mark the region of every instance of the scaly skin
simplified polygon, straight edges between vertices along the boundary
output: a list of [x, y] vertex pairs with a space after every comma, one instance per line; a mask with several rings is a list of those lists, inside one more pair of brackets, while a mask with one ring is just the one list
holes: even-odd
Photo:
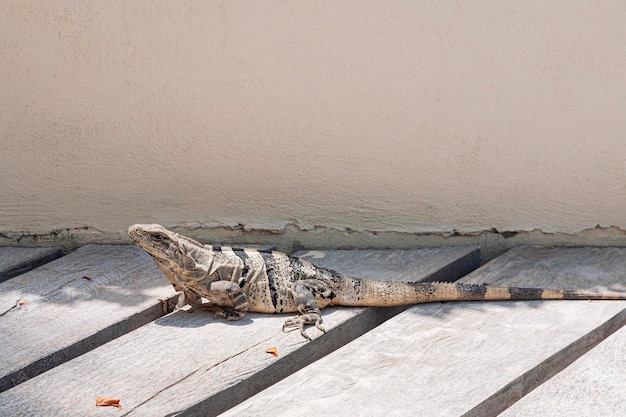
[[326, 269], [317, 267], [305, 260], [287, 256], [281, 252], [250, 249], [234, 249], [230, 247], [212, 247], [172, 232], [159, 225], [134, 225], [129, 228], [129, 237], [152, 257], [177, 291], [184, 291], [186, 303], [207, 309], [228, 320], [238, 320], [248, 312], [273, 313], [299, 312], [300, 316], [285, 320], [284, 328], [297, 327], [305, 338], [311, 339], [304, 331], [304, 325], [314, 325], [324, 333], [320, 309], [331, 305], [354, 306], [396, 306], [439, 301], [583, 299], [626, 299], [626, 294], [612, 293], [597, 293], [535, 288], [500, 287], [442, 282], [394, 282], [354, 278]]

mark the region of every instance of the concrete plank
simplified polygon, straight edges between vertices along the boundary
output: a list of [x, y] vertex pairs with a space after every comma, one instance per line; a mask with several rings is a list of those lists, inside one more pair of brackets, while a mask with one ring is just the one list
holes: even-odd
[[164, 315], [164, 307], [159, 300], [175, 296], [175, 292], [163, 274], [144, 251], [134, 246], [109, 246], [87, 245], [70, 254], [0, 284], [0, 355], [3, 359], [0, 363], [0, 391], [4, 391], [34, 376], [142, 325]]
[[[626, 323], [626, 301], [567, 301], [468, 302], [424, 304], [414, 306], [352, 342], [288, 377], [226, 412], [222, 416], [246, 415], [301, 416], [334, 414], [341, 410], [360, 416], [401, 416], [408, 415], [448, 416], [452, 415], [483, 416], [496, 415], [520, 397], [565, 367]], [[564, 283], [573, 288], [609, 288], [614, 291], [622, 290], [626, 282], [626, 249], [615, 248], [597, 249], [519, 248], [473, 272], [459, 281], [505, 285], [532, 286], [538, 284], [560, 287]]]
[[523, 416], [527, 417], [540, 416], [569, 416], [573, 417], [622, 416], [626, 415], [626, 328], [622, 328], [577, 360], [571, 365], [537, 388], [506, 410], [500, 415], [508, 417]]
[[544, 288], [584, 289], [590, 291], [626, 292], [626, 248], [618, 247], [517, 247], [496, 258], [467, 276], [461, 282], [478, 284], [487, 283], [494, 285], [509, 285], [513, 283], [520, 285]]
[[[126, 416], [176, 415], [181, 412], [192, 415], [216, 415], [353, 339], [401, 310], [380, 308], [330, 308], [322, 310], [327, 333], [323, 335], [313, 329], [309, 331], [314, 340], [308, 343], [297, 331], [282, 333], [281, 326], [288, 315], [248, 314], [242, 321], [228, 322], [215, 318], [207, 312], [197, 311], [191, 314], [181, 310], [155, 321], [0, 394], [0, 415], [18, 410], [25, 415], [63, 416], [68, 414], [85, 416], [100, 415], [107, 411], [93, 406], [95, 398], [101, 395], [119, 397]], [[464, 247], [407, 251], [318, 251], [301, 254], [321, 266], [330, 267], [347, 274], [394, 279], [456, 279], [478, 265], [478, 248]], [[277, 347], [279, 357], [275, 357], [265, 352], [269, 347]]]
[[63, 252], [62, 248], [53, 247], [51, 248], [35, 248], [13, 247], [0, 247], [0, 283], [15, 276], [28, 271], [62, 256]]

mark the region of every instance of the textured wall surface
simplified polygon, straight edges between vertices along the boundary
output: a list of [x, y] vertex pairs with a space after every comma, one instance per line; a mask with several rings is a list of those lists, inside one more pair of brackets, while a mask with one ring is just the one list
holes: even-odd
[[346, 233], [479, 233], [487, 230], [577, 234], [604, 228], [619, 237], [626, 224], [626, 1], [374, 1], [157, 1], [3, 0], [0, 6], [0, 232], [9, 237], [63, 230], [84, 230], [110, 237], [122, 236], [129, 223], [146, 222], [208, 230], [337, 230]]

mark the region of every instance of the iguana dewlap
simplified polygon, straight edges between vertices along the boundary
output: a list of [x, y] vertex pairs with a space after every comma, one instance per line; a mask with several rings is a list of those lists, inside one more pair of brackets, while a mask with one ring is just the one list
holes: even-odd
[[331, 270], [317, 267], [305, 260], [288, 256], [278, 251], [265, 251], [206, 245], [168, 230], [158, 224], [134, 225], [129, 228], [129, 237], [152, 257], [177, 291], [183, 291], [187, 303], [214, 311], [216, 315], [231, 320], [241, 319], [247, 312], [274, 313], [300, 312], [300, 316], [286, 320], [282, 328], [297, 327], [305, 338], [310, 339], [304, 331], [304, 325], [314, 325], [323, 332], [320, 309], [331, 305], [352, 306], [396, 306], [439, 301], [585, 299], [626, 299], [626, 294], [612, 293], [596, 293], [551, 289], [489, 286], [442, 282], [396, 282], [354, 278]]

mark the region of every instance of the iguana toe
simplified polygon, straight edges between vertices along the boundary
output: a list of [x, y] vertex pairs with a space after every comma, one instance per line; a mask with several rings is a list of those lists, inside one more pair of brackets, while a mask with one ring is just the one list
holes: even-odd
[[285, 320], [282, 328], [283, 332], [286, 328], [293, 327], [297, 327], [301, 335], [305, 338], [310, 341], [312, 339], [305, 332], [304, 325], [313, 325], [324, 334], [327, 331], [321, 326], [322, 320], [320, 313], [307, 313], [297, 317]]

